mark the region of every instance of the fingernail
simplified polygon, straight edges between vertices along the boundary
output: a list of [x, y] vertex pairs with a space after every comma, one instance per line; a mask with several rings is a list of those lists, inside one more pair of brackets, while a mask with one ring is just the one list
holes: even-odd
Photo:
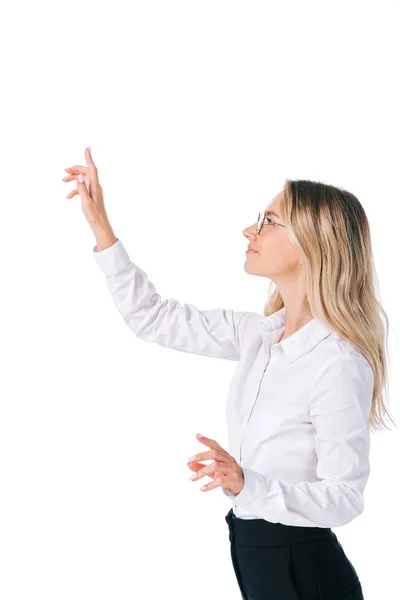
[[188, 462], [196, 461], [196, 455], [191, 457], [188, 459]]
[[82, 184], [84, 181], [84, 175], [80, 173], [78, 177], [79, 180]]
[[197, 436], [201, 438], [205, 437], [202, 435], [203, 434], [197, 433]]
[[194, 480], [197, 476], [197, 474], [192, 475], [189, 479], [191, 480]]

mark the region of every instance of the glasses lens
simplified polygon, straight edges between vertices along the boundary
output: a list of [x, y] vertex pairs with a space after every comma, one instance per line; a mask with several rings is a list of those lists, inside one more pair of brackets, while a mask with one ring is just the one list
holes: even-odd
[[264, 218], [264, 212], [260, 212], [259, 214], [258, 212], [257, 227], [257, 234], [259, 234], [261, 230], [263, 224]]

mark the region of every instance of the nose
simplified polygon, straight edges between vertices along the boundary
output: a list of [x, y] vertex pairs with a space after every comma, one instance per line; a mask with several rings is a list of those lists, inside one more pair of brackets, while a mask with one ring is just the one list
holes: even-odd
[[254, 224], [249, 227], [245, 228], [242, 233], [245, 238], [252, 237], [250, 238], [254, 239], [257, 237], [255, 224]]

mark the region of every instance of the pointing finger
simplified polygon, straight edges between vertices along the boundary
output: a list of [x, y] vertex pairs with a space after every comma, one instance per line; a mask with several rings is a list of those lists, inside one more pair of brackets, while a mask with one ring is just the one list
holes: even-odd
[[97, 172], [97, 168], [93, 160], [90, 147], [88, 147], [87, 149], [86, 147], [85, 154], [86, 160], [89, 166], [89, 170], [91, 169], [96, 172]]
[[204, 444], [210, 448], [223, 450], [223, 448], [219, 445], [217, 441], [213, 439], [205, 437], [206, 436], [201, 436], [201, 434], [197, 434], [196, 436], [198, 440], [199, 441]]

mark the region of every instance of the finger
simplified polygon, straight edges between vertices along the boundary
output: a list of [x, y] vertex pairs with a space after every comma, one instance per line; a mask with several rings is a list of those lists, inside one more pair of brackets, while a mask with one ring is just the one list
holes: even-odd
[[195, 462], [197, 461], [192, 461], [187, 463], [190, 469], [196, 472], [200, 470], [201, 469], [205, 468], [205, 466], [203, 463]]
[[188, 464], [189, 468], [196, 473], [204, 467], [204, 465], [200, 463], [197, 463], [193, 462]]
[[221, 484], [223, 483], [221, 478], [218, 478], [214, 480], [214, 481], [207, 484], [200, 488], [200, 491], [208, 491], [216, 488], [223, 485]]
[[197, 471], [205, 465], [203, 465], [198, 463], [194, 461], [190, 462], [189, 461], [188, 465], [191, 470], [196, 472]]
[[77, 174], [82, 173], [85, 175], [87, 175], [88, 171], [88, 167], [87, 166], [75, 165], [73, 166], [65, 169], [63, 169], [69, 173], [73, 173]]
[[197, 471], [197, 474], [196, 481], [205, 476], [210, 476], [211, 478], [216, 471], [217, 471], [221, 473], [225, 476], [229, 475], [228, 474], [228, 470], [225, 466], [220, 463], [213, 462], [212, 464], [205, 467], [203, 465], [203, 468]]
[[214, 449], [210, 450], [196, 455], [192, 458], [198, 462], [206, 460], [217, 460], [221, 462], [227, 461], [233, 458], [227, 452]]
[[224, 449], [214, 440], [210, 438], [204, 437], [206, 436], [200, 437], [198, 433], [196, 436], [198, 440], [199, 441], [207, 446], [211, 448], [222, 450]]
[[[73, 175], [63, 178], [64, 181], [67, 181], [76, 180], [78, 185], [79, 177], [80, 176], [84, 177], [83, 174], [76, 174], [78, 175]], [[71, 198], [75, 195], [80, 193], [79, 192], [78, 187], [71, 191], [67, 196], [67, 198]], [[90, 182], [88, 178], [86, 178], [88, 192], [90, 195]]]
[[76, 189], [72, 190], [66, 197], [68, 198], [72, 198], [74, 196], [79, 194], [78, 190]]
[[98, 171], [91, 154], [90, 147], [88, 147], [85, 151], [85, 157], [89, 167], [89, 175], [90, 185], [92, 189], [97, 189], [101, 187], [100, 184], [98, 176]]
[[87, 162], [89, 166], [89, 170], [91, 169], [94, 171], [92, 172], [97, 172], [97, 168], [93, 160], [90, 147], [87, 147], [85, 151], [85, 157]]
[[[193, 462], [189, 463], [188, 464], [189, 468], [196, 473], [197, 472], [203, 468], [205, 466], [201, 463]], [[215, 472], [208, 475], [210, 477], [214, 479], [222, 475], [222, 472], [216, 470]]]
[[93, 200], [90, 195], [89, 191], [84, 180], [82, 183], [77, 176], [76, 180], [77, 184], [77, 191], [80, 195], [82, 198], [86, 198], [89, 202], [89, 200], [93, 202]]
[[64, 178], [61, 179], [66, 182], [67, 182], [75, 180], [81, 175], [84, 177], [85, 177], [86, 181], [89, 181], [89, 179], [87, 175], [86, 176], [83, 174], [76, 173], [64, 177]]

